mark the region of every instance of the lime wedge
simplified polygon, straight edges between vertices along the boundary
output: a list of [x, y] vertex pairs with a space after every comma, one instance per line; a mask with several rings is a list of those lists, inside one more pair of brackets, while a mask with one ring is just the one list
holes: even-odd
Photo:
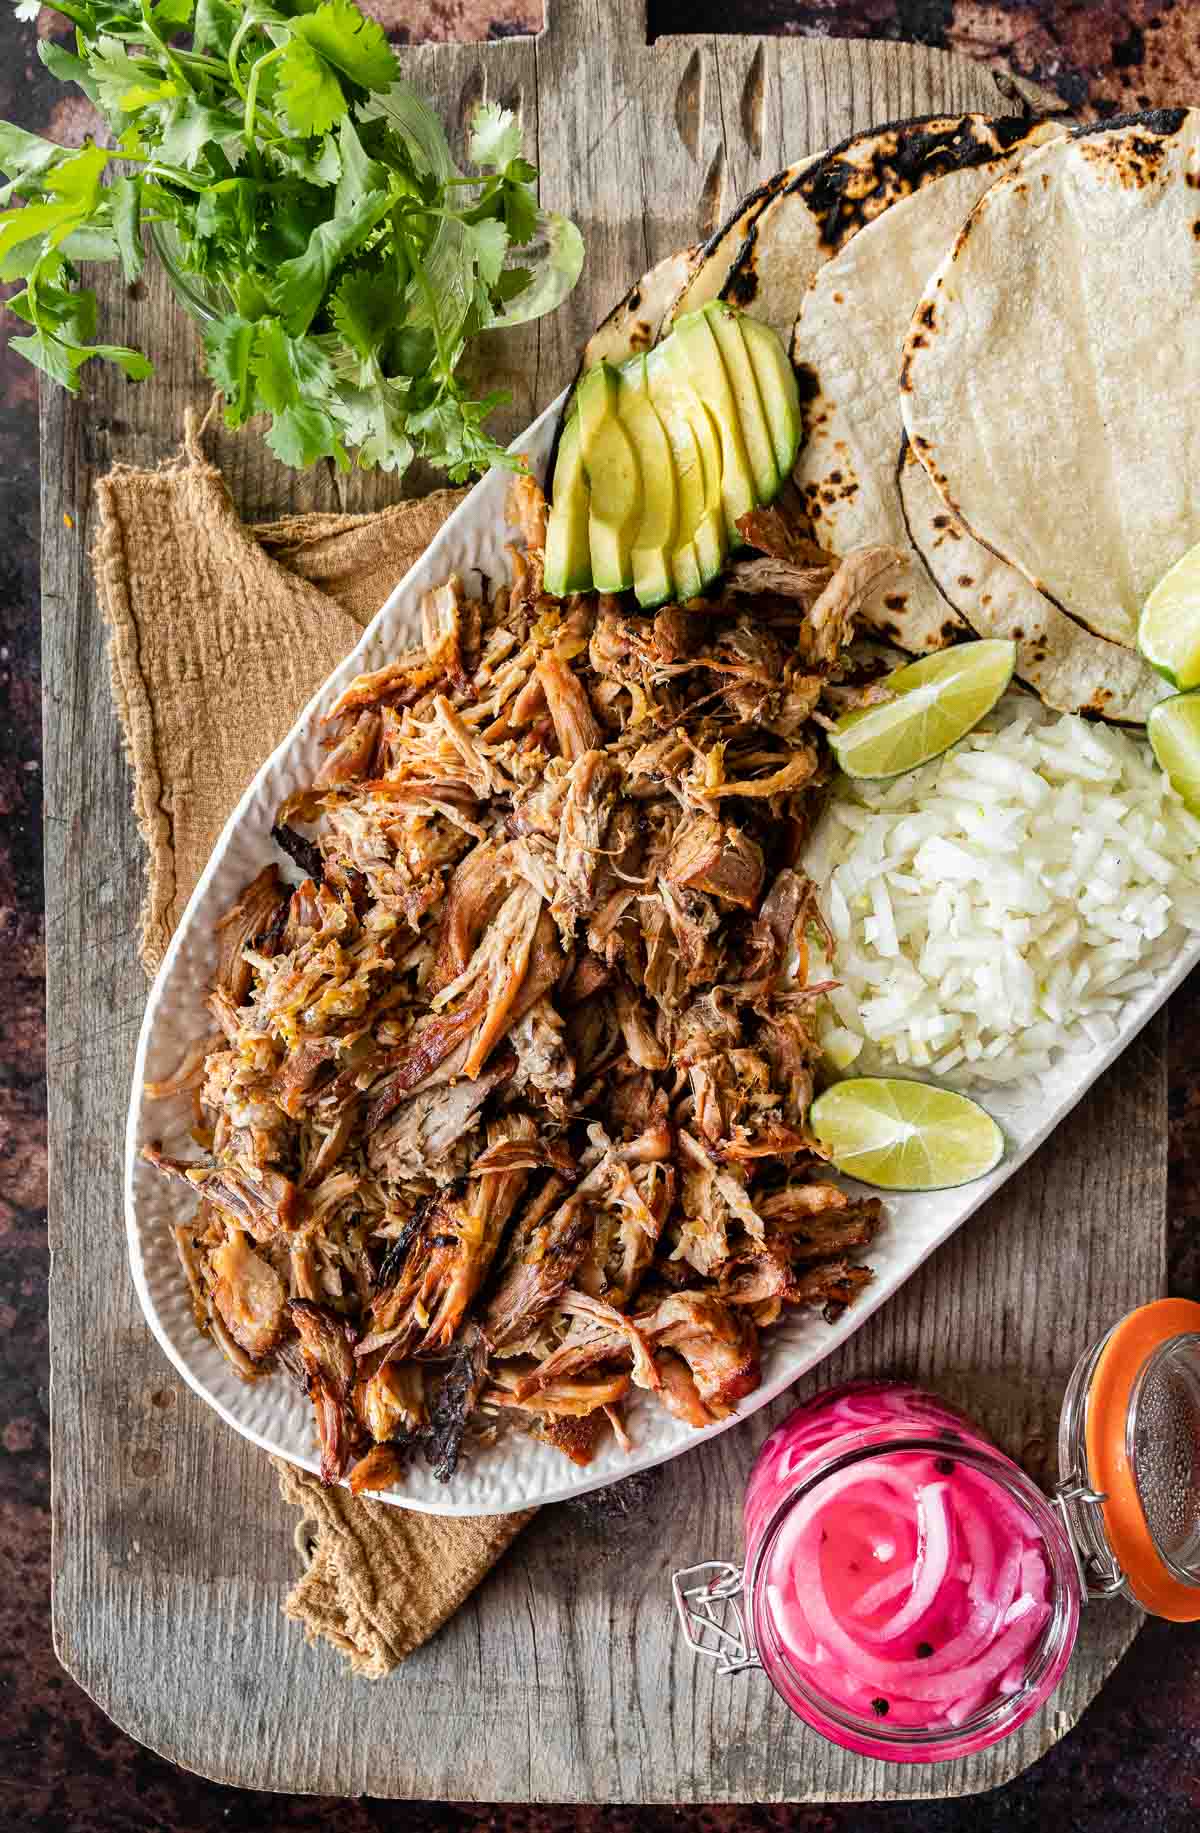
[[1138, 648], [1146, 660], [1179, 690], [1186, 691], [1200, 686], [1200, 544], [1196, 544], [1168, 571], [1151, 592], [1142, 610], [1137, 633]]
[[1147, 722], [1147, 732], [1157, 762], [1192, 813], [1200, 816], [1200, 694], [1181, 693], [1158, 703], [1150, 712]]
[[843, 715], [829, 739], [841, 768], [850, 776], [868, 778], [891, 777], [907, 772], [934, 758], [963, 737], [990, 711], [1010, 683], [1017, 650], [1013, 641], [983, 640], [964, 643], [932, 654], [893, 672], [884, 683], [894, 697], [886, 702]]
[[811, 1105], [810, 1128], [839, 1171], [879, 1188], [894, 1190], [933, 1190], [962, 1185], [987, 1173], [999, 1162], [1004, 1150], [1003, 1135], [994, 1120], [978, 1104], [953, 1091], [906, 1079], [859, 1077], [835, 1083]]

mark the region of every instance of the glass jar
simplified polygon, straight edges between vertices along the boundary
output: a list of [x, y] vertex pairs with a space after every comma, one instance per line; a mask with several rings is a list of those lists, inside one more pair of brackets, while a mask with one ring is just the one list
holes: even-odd
[[150, 242], [164, 270], [177, 301], [195, 322], [202, 327], [236, 310], [235, 302], [225, 287], [186, 270], [182, 265], [179, 239], [173, 225], [168, 222], [153, 222], [150, 226]]
[[934, 1395], [902, 1381], [859, 1381], [819, 1395], [796, 1410], [766, 1440], [750, 1474], [744, 1502], [745, 1565], [709, 1563], [674, 1575], [674, 1598], [690, 1646], [729, 1672], [760, 1666], [793, 1712], [822, 1735], [861, 1754], [902, 1762], [940, 1761], [973, 1753], [1008, 1736], [1043, 1705], [1067, 1668], [1085, 1599], [1121, 1591], [1158, 1615], [1200, 1619], [1200, 1305], [1169, 1299], [1134, 1311], [1082, 1357], [1068, 1389], [1060, 1439], [1061, 1480], [1052, 1501], [971, 1421]]

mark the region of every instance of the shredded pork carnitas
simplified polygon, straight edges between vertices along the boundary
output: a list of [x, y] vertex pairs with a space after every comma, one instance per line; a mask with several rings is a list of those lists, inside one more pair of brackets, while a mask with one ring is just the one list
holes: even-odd
[[585, 1464], [606, 1430], [629, 1444], [624, 1405], [638, 1390], [696, 1427], [723, 1417], [760, 1382], [759, 1334], [791, 1307], [815, 1306], [832, 1320], [871, 1276], [861, 1259], [880, 1223], [880, 1207], [830, 1184], [806, 1126], [816, 1056], [806, 934], [820, 919], [798, 860], [828, 772], [821, 728], [850, 692], [849, 644], [859, 603], [899, 557], [867, 549], [834, 566], [788, 509], [754, 512], [741, 527], [752, 549], [710, 598], [646, 616], [603, 594], [555, 601], [541, 589], [546, 505], [525, 477], [513, 486], [524, 546], [511, 549], [511, 583], [480, 603], [453, 577], [423, 604], [424, 647], [354, 681], [327, 715], [328, 755], [313, 782], [280, 809], [274, 839], [303, 876], [297, 885], [268, 864], [221, 921], [207, 1038], [154, 1093], [193, 1093], [203, 1159], [149, 1158], [197, 1195], [195, 1222], [174, 1231], [198, 1319], [247, 1380], [285, 1367], [303, 1381], [314, 1407], [323, 1476], [360, 1490], [393, 1484], [417, 1449], [448, 1479], [470, 1434], [511, 1420]]

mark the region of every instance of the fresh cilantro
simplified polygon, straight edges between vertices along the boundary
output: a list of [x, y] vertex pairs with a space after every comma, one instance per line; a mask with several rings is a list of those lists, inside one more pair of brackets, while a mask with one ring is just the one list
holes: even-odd
[[340, 262], [357, 248], [390, 208], [392, 200], [389, 191], [369, 191], [363, 195], [352, 209], [314, 228], [303, 254], [283, 263], [279, 268], [275, 292], [279, 310], [290, 333], [296, 337], [308, 330], [328, 290], [331, 276]]
[[396, 79], [398, 72], [395, 56], [388, 45], [381, 26], [374, 20], [364, 16], [350, 0], [325, 0], [314, 11], [305, 13], [291, 21], [292, 30], [318, 52], [325, 61], [362, 88], [369, 90], [385, 89]]
[[[111, 147], [67, 148], [0, 122], [0, 280], [24, 282], [7, 306], [27, 328], [11, 345], [68, 389], [93, 357], [113, 362], [135, 380], [151, 369], [140, 352], [97, 342], [95, 295], [79, 281], [78, 263], [118, 261], [131, 284], [142, 273], [147, 229], [178, 279], [214, 301], [202, 332], [207, 371], [223, 393], [231, 427], [266, 414], [270, 448], [288, 465], [356, 462], [401, 474], [417, 455], [459, 480], [495, 462], [513, 464], [487, 432], [486, 420], [503, 397], [473, 398], [459, 371], [467, 338], [486, 325], [518, 321], [554, 308], [576, 280], [583, 252], [574, 227], [540, 211], [516, 116], [492, 102], [476, 109], [467, 139], [468, 174], [456, 165], [439, 116], [400, 72], [380, 24], [342, 0], [46, 0], [75, 30], [71, 48], [43, 38], [37, 53], [52, 75], [77, 87], [106, 116]], [[32, 0], [17, 0], [20, 17], [37, 17]]]
[[385, 341], [394, 325], [396, 310], [396, 290], [394, 280], [389, 274], [360, 271], [347, 275], [331, 298], [330, 308], [333, 325], [345, 343], [362, 359], [369, 359]]
[[488, 219], [479, 223], [467, 226], [473, 254], [480, 278], [488, 289], [494, 288], [499, 282], [509, 241], [509, 233], [504, 223], [493, 219]]
[[227, 402], [225, 418], [230, 428], [242, 425], [253, 414], [255, 381], [251, 371], [251, 363], [257, 331], [256, 323], [234, 314], [212, 320], [203, 327], [203, 337], [209, 373], [223, 393]]
[[289, 126], [301, 136], [324, 134], [347, 112], [347, 102], [337, 75], [312, 46], [303, 37], [293, 37], [287, 45], [280, 68], [278, 86]]
[[519, 157], [521, 145], [520, 126], [514, 114], [493, 103], [479, 105], [473, 117], [467, 154], [474, 165], [499, 171]]

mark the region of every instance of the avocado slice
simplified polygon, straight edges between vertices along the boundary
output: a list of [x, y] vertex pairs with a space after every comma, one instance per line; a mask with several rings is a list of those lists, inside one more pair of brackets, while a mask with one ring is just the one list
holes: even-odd
[[613, 366], [603, 363], [587, 373], [578, 390], [578, 420], [582, 461], [590, 489], [589, 540], [594, 588], [602, 592], [619, 592], [633, 585], [631, 549], [643, 510], [643, 482], [638, 456], [618, 415], [620, 378]]
[[723, 302], [713, 301], [704, 308], [716, 340], [734, 397], [758, 502], [763, 505], [772, 502], [779, 492], [781, 481], [776, 460], [773, 440], [754, 366], [739, 328], [739, 315]]
[[745, 314], [739, 314], [737, 322], [757, 377], [761, 398], [771, 431], [780, 479], [786, 480], [794, 466], [801, 439], [801, 415], [797, 379], [791, 362], [779, 338], [770, 326]]
[[727, 551], [721, 496], [720, 445], [710, 417], [690, 385], [677, 374], [664, 343], [645, 358], [645, 372], [649, 394], [670, 443], [679, 491], [679, 518], [678, 543], [671, 561], [676, 597], [683, 599], [698, 596], [723, 567]]
[[710, 321], [702, 309], [681, 318], [662, 347], [677, 377], [687, 381], [711, 416], [720, 441], [722, 506], [729, 542], [735, 546], [744, 544], [736, 525], [738, 519], [756, 507], [755, 487], [733, 392]]
[[640, 356], [622, 368], [618, 405], [620, 417], [638, 455], [643, 485], [643, 509], [631, 551], [634, 589], [640, 605], [653, 609], [670, 599], [674, 591], [670, 557], [676, 544], [679, 522], [679, 495], [669, 439], [648, 392], [645, 369], [645, 356]]
[[592, 590], [592, 575], [589, 536], [590, 490], [582, 462], [579, 420], [577, 415], [568, 421], [561, 438], [552, 482], [552, 502], [547, 527], [544, 573], [545, 591], [557, 597]]

